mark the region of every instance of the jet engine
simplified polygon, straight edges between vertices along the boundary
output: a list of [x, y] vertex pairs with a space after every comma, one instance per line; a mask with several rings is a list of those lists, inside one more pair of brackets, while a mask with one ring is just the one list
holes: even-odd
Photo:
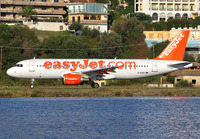
[[61, 81], [63, 81], [63, 85], [76, 85], [80, 84], [84, 81], [88, 81], [89, 79], [82, 78], [84, 77], [80, 74], [64, 74], [63, 80]]

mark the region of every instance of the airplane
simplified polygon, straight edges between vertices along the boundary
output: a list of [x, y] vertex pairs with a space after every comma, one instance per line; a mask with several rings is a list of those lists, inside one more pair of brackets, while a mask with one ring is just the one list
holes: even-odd
[[179, 70], [186, 68], [192, 67], [192, 63], [186, 61], [182, 61], [184, 56], [185, 50], [189, 35], [190, 31], [188, 30], [181, 30], [178, 34], [163, 51], [162, 51], [160, 55], [155, 58], [151, 59], [30, 59], [21, 61], [6, 71], [8, 75], [15, 78], [31, 79], [31, 88], [35, 87], [34, 86], [35, 79], [61, 79], [64, 86], [65, 85], [78, 85], [84, 82], [92, 81], [92, 88], [99, 88], [98, 80], [128, 79], [135, 79], [148, 77], [165, 74], [171, 72]]

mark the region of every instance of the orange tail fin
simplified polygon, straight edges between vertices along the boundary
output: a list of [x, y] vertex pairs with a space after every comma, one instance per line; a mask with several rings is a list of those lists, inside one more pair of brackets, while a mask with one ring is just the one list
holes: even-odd
[[158, 57], [154, 58], [156, 60], [173, 60], [182, 61], [184, 56], [186, 46], [188, 39], [190, 31], [191, 30], [184, 30], [180, 32], [170, 43], [161, 53]]

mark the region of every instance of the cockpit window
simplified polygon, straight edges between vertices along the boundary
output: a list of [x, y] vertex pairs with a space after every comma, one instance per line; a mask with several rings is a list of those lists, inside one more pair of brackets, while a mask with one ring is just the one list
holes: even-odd
[[15, 65], [13, 66], [15, 67], [23, 67], [23, 64], [17, 64]]

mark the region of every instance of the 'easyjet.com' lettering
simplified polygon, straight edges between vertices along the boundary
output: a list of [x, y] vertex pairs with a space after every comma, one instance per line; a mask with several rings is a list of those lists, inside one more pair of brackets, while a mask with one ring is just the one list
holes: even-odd
[[[76, 68], [85, 69], [89, 68], [92, 69], [97, 69], [98, 67], [101, 68], [105, 68], [105, 61], [102, 60], [98, 61], [91, 61], [91, 62], [88, 60], [83, 60], [81, 61], [64, 61], [61, 63], [60, 61], [56, 61], [52, 62], [51, 61], [47, 61], [44, 63], [44, 67], [47, 69], [70, 69], [70, 71], [75, 71], [78, 69]], [[119, 68], [117, 69], [121, 69], [126, 68], [124, 69], [130, 68], [131, 70], [132, 66], [135, 70], [136, 68], [136, 63], [132, 61], [131, 62], [129, 61], [121, 62], [123, 61], [111, 61], [109, 62], [108, 62], [107, 66], [110, 67], [115, 66]]]
[[168, 56], [177, 46], [182, 39], [183, 39], [184, 35], [181, 33], [180, 35], [176, 37], [170, 46], [165, 52], [165, 56]]

